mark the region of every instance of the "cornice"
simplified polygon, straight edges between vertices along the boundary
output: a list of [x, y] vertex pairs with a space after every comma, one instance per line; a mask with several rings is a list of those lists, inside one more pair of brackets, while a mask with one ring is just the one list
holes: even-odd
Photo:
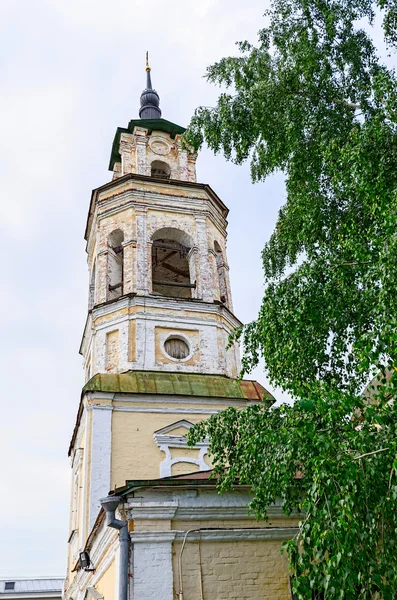
[[[227, 234], [226, 229], [227, 225], [226, 221], [206, 198], [183, 197], [169, 196], [163, 194], [130, 189], [107, 198], [101, 199], [96, 202], [91, 221], [95, 220], [99, 221], [103, 219], [108, 218], [126, 210], [133, 209], [138, 213], [147, 212], [147, 210], [189, 215], [204, 220], [208, 217], [226, 240]], [[91, 253], [94, 236], [89, 235], [86, 249], [88, 253]]]
[[[249, 400], [240, 398], [234, 399], [223, 397], [218, 397], [182, 396], [178, 396], [154, 394], [141, 394], [115, 393], [112, 394], [114, 402], [121, 402], [131, 404], [137, 403], [142, 404], [148, 403], [153, 404], [157, 404], [166, 412], [182, 412], [182, 407], [187, 404], [203, 406], [210, 406], [225, 403], [229, 406], [249, 406], [258, 404], [258, 400]], [[91, 395], [92, 402], [105, 401], [109, 401], [110, 393], [97, 391], [89, 392]], [[219, 412], [220, 408], [213, 411], [210, 409], [201, 409], [199, 413], [210, 414]], [[132, 410], [132, 408], [125, 406], [114, 406], [114, 411]], [[171, 404], [178, 406], [175, 410], [164, 407], [165, 402]], [[134, 411], [142, 410], [144, 412], [150, 410], [142, 407], [137, 407]], [[189, 413], [192, 409], [188, 408], [184, 412]]]
[[[232, 528], [204, 529], [190, 530], [188, 540], [189, 542], [196, 541], [230, 541], [253, 540], [287, 540], [295, 537], [300, 528], [296, 527], [269, 527], [267, 528]], [[186, 537], [187, 531], [183, 530], [176, 530], [163, 532], [149, 531], [142, 531], [130, 533], [131, 544], [144, 543], [160, 543], [178, 541], [183, 541]]]
[[176, 501], [166, 502], [160, 504], [157, 502], [145, 502], [129, 501], [127, 507], [127, 511], [128, 519], [139, 519], [172, 520], [174, 517], [178, 507], [178, 503]]
[[[178, 506], [174, 519], [183, 520], [200, 520], [198, 521], [207, 520], [253, 520], [253, 516], [249, 514], [249, 510], [246, 505], [243, 506]], [[294, 513], [287, 517], [283, 511], [281, 506], [270, 506], [267, 510], [268, 516], [273, 518], [292, 518], [300, 518], [303, 516], [296, 513]]]
[[214, 204], [225, 220], [229, 211], [225, 204], [221, 200], [212, 188], [207, 184], [177, 180], [169, 180], [166, 182], [162, 179], [130, 173], [119, 178], [113, 180], [93, 190], [92, 193], [84, 237], [88, 242], [88, 231], [90, 227], [93, 216], [95, 205], [99, 194], [110, 189], [116, 189], [120, 188], [130, 181], [135, 181], [143, 183], [156, 184], [163, 188], [171, 186], [179, 188], [194, 189], [205, 191], [210, 199]]
[[[79, 352], [81, 355], [85, 352], [88, 341], [87, 332], [93, 328], [92, 322], [96, 319], [127, 308], [136, 307], [142, 307], [142, 314], [136, 313], [132, 315], [116, 317], [112, 324], [118, 323], [127, 319], [132, 321], [138, 314], [140, 319], [152, 319], [153, 315], [148, 316], [144, 311], [148, 308], [158, 308], [164, 310], [176, 310], [180, 313], [184, 311], [195, 312], [199, 314], [209, 313], [215, 316], [223, 318], [225, 323], [219, 322], [213, 323], [220, 328], [224, 328], [224, 323], [228, 324], [233, 329], [242, 325], [241, 321], [224, 305], [219, 302], [208, 303], [198, 299], [176, 299], [160, 296], [151, 295], [139, 296], [134, 293], [129, 293], [117, 299], [100, 304], [94, 306], [88, 313], [83, 332]], [[186, 317], [182, 316], [178, 316], [181, 324], [193, 323], [196, 324], [191, 317]], [[160, 321], [163, 320], [169, 322], [169, 316], [162, 317], [160, 313], [155, 318]], [[95, 328], [100, 329], [101, 325]]]
[[[85, 330], [91, 325], [91, 322], [99, 317], [106, 316], [114, 312], [133, 307], [141, 307], [143, 311], [149, 308], [157, 308], [167, 310], [187, 311], [191, 312], [212, 314], [215, 316], [221, 316], [234, 328], [242, 325], [241, 321], [224, 305], [219, 302], [208, 302], [198, 299], [180, 299], [161, 296], [157, 296], [153, 294], [142, 296], [132, 293], [124, 295], [116, 300], [110, 301], [94, 306], [91, 310], [87, 319]], [[129, 315], [130, 318], [136, 315]]]

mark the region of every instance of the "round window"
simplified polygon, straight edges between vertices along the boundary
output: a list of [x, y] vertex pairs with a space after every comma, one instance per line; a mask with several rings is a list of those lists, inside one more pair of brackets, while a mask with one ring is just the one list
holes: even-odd
[[164, 347], [165, 351], [171, 358], [179, 360], [185, 359], [189, 356], [190, 350], [188, 345], [183, 339], [176, 337], [169, 337], [165, 342]]

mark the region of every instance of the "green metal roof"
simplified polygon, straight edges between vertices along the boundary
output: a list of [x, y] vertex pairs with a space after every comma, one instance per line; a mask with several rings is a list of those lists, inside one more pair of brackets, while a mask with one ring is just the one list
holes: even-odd
[[[110, 493], [109, 495], [124, 496], [140, 488], [155, 487], [189, 487], [206, 486], [215, 487], [217, 484], [217, 477], [213, 475], [213, 470], [206, 471], [194, 472], [188, 474], [184, 474], [177, 476], [172, 476], [149, 480], [126, 480], [125, 485], [117, 488]], [[238, 481], [236, 481], [236, 485], [238, 485]]]
[[83, 389], [83, 393], [97, 391], [115, 393], [138, 394], [151, 394], [222, 398], [258, 401], [265, 400], [269, 406], [275, 401], [272, 395], [256, 381], [232, 379], [221, 375], [209, 375], [190, 373], [181, 373], [158, 371], [129, 371], [121, 374], [107, 374], [99, 373], [93, 376], [86, 384]]
[[122, 133], [133, 133], [135, 126], [146, 128], [150, 134], [155, 130], [169, 133], [172, 140], [178, 134], [183, 134], [186, 129], [178, 125], [164, 119], [137, 119], [129, 121], [128, 128], [117, 128], [113, 143], [109, 165], [109, 170], [113, 170], [115, 162], [121, 162], [121, 157], [119, 153], [120, 137]]

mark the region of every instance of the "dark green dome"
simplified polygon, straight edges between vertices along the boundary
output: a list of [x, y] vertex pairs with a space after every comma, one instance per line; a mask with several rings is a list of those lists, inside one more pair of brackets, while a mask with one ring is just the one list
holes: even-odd
[[142, 93], [140, 99], [141, 107], [139, 111], [139, 117], [142, 119], [161, 119], [161, 111], [159, 107], [160, 99], [159, 95], [152, 87], [150, 72], [150, 67], [147, 67], [147, 85], [146, 89]]

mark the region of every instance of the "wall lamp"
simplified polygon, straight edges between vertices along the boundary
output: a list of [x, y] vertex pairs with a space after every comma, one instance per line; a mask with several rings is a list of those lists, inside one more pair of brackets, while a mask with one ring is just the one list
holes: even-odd
[[91, 563], [90, 557], [88, 551], [84, 551], [79, 553], [79, 559], [80, 565], [83, 570], [87, 572], [92, 572], [96, 570], [93, 568], [89, 568]]

